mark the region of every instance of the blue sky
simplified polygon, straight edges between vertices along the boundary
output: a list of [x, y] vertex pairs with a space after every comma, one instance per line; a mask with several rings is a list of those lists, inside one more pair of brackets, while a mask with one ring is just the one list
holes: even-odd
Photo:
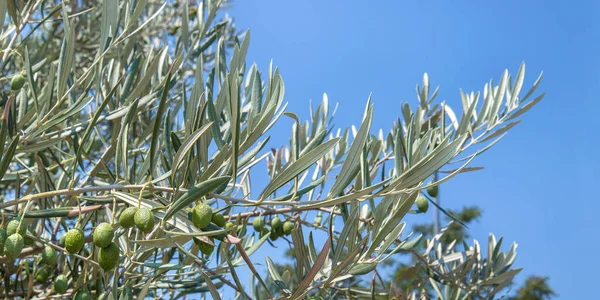
[[[594, 118], [600, 107], [596, 94], [600, 83], [600, 21], [600, 2], [594, 1], [511, 1], [376, 1], [337, 1], [236, 1], [229, 12], [235, 18], [238, 29], [252, 29], [248, 61], [257, 63], [261, 71], [266, 71], [270, 60], [279, 66], [285, 83], [288, 109], [307, 119], [309, 99], [318, 102], [325, 91], [332, 102], [340, 104], [334, 123], [338, 128], [360, 123], [366, 99], [372, 91], [375, 105], [374, 129], [383, 128], [386, 133], [400, 113], [400, 103], [416, 103], [415, 86], [427, 71], [433, 85], [441, 86], [437, 100], [445, 100], [459, 110], [459, 88], [468, 91], [482, 90], [485, 83], [492, 78], [497, 82], [504, 68], [515, 74], [523, 60], [527, 65], [525, 90], [543, 70], [544, 78], [539, 90], [547, 93], [545, 99], [522, 118], [523, 122], [509, 133], [501, 142], [474, 162], [475, 166], [485, 166], [484, 170], [455, 177], [441, 188], [443, 205], [452, 208], [476, 204], [484, 209], [484, 217], [470, 228], [475, 238], [486, 242], [489, 231], [519, 244], [516, 266], [525, 268], [518, 280], [529, 274], [549, 275], [551, 285], [560, 295], [559, 299], [588, 299], [599, 263], [592, 253], [599, 246], [597, 225], [591, 221], [600, 207], [595, 190], [599, 185], [600, 162], [595, 150], [599, 143]], [[284, 144], [289, 128], [285, 126], [271, 133]], [[418, 221], [433, 217], [429, 214]]]

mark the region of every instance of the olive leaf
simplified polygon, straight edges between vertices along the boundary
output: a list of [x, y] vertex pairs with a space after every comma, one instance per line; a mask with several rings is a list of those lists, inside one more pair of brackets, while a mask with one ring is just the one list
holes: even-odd
[[337, 138], [328, 141], [318, 146], [295, 161], [288, 166], [272, 180], [270, 181], [261, 194], [260, 199], [263, 200], [277, 189], [282, 186], [307, 169], [320, 159], [335, 146], [339, 140]]

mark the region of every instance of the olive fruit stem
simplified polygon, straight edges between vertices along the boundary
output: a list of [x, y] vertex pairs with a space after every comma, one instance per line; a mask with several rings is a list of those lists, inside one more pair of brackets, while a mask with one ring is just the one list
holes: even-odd
[[73, 196], [75, 197], [77, 203], [78, 213], [77, 222], [76, 220], [75, 228], [78, 228], [80, 224], [81, 220], [81, 214], [82, 216], [81, 209], [81, 205], [79, 197], [77, 195]]
[[152, 185], [152, 184], [151, 180], [143, 185], [141, 189], [137, 201], [138, 199], [138, 208], [141, 208], [141, 202], [142, 196], [144, 191], [147, 187]]

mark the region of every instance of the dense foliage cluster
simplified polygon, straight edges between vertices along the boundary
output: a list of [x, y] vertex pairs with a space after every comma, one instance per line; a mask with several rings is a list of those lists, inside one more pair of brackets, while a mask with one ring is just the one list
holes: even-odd
[[[333, 112], [326, 95], [306, 120], [286, 110], [284, 81], [278, 69], [272, 65], [262, 74], [258, 66], [245, 64], [251, 32], [238, 32], [231, 18], [224, 13], [227, 3], [221, 0], [190, 1], [114, 0], [94, 1], [0, 0], [2, 115], [0, 126], [0, 170], [1, 186], [0, 272], [4, 279], [0, 287], [0, 297], [28, 298], [69, 297], [76, 299], [123, 299], [203, 297], [218, 299], [225, 295], [246, 299], [357, 299], [418, 299], [427, 295], [444, 299], [490, 298], [502, 295], [520, 269], [514, 269], [516, 243], [503, 251], [502, 240], [490, 235], [487, 245], [448, 238], [444, 231], [460, 232], [461, 221], [450, 215], [450, 226], [430, 235], [406, 232], [405, 215], [425, 212], [435, 205], [439, 185], [459, 173], [477, 170], [468, 165], [519, 122], [518, 117], [542, 99], [533, 95], [540, 78], [523, 94], [524, 64], [513, 78], [505, 70], [498, 83], [488, 82], [482, 92], [461, 93], [462, 110], [459, 114], [443, 102], [435, 102], [438, 89], [433, 89], [426, 74], [417, 89], [417, 106], [405, 102], [391, 130], [372, 133], [373, 102], [367, 99], [362, 122], [357, 128], [333, 129]], [[376, 279], [386, 262], [405, 253], [415, 258], [408, 271], [421, 274], [407, 286]], [[283, 240], [293, 254], [293, 269], [283, 270], [268, 256], [260, 263], [250, 256]], [[283, 117], [294, 121], [287, 141], [268, 137], [269, 131]], [[436, 172], [445, 176], [432, 181]]]

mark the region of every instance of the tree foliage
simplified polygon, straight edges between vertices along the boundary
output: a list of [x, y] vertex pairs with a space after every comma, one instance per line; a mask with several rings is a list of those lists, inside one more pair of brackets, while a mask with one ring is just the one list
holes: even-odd
[[512, 300], [541, 300], [550, 299], [554, 296], [556, 296], [556, 294], [550, 286], [549, 286], [547, 277], [534, 276], [530, 276], [525, 282], [523, 286], [518, 289], [516, 296], [509, 298]]
[[[480, 219], [483, 213], [479, 207], [475, 206], [466, 206], [457, 211], [449, 210], [449, 215], [444, 218], [449, 224], [441, 237], [441, 241], [448, 244], [454, 242], [460, 244], [467, 243], [471, 237], [466, 226], [471, 226]], [[419, 281], [427, 277], [427, 269], [418, 267], [419, 262], [415, 255], [412, 255], [408, 261], [404, 260], [400, 256], [398, 261], [393, 261], [389, 263], [389, 268], [394, 271], [390, 283], [394, 287], [403, 291], [412, 291], [419, 287]], [[556, 295], [547, 283], [548, 278], [532, 275], [526, 279], [521, 287], [516, 288], [513, 282], [507, 286], [507, 291], [514, 295], [507, 298], [512, 300], [525, 299], [537, 300], [550, 299]], [[426, 237], [430, 237], [436, 234], [433, 223], [414, 224], [413, 231], [422, 234]], [[430, 297], [434, 297], [436, 291], [429, 289], [425, 291]], [[415, 247], [416, 252], [420, 252], [425, 245], [421, 244]]]
[[[325, 95], [306, 120], [286, 110], [284, 80], [278, 68], [271, 64], [265, 72], [246, 63], [251, 31], [238, 32], [232, 20], [224, 12], [226, 1], [208, 0], [193, 4], [187, 1], [112, 0], [90, 1], [9, 0], [0, 2], [2, 58], [3, 108], [0, 130], [1, 209], [3, 224], [8, 224], [2, 259], [2, 297], [46, 297], [57, 294], [107, 299], [159, 297], [180, 298], [201, 294], [218, 300], [225, 293], [247, 299], [324, 297], [329, 298], [417, 298], [427, 284], [442, 299], [489, 298], [499, 294], [520, 270], [514, 268], [516, 243], [502, 251], [502, 240], [490, 235], [487, 245], [459, 243], [443, 239], [443, 231], [426, 240], [419, 234], [406, 232], [405, 215], [415, 212], [415, 201], [422, 190], [439, 185], [459, 173], [474, 171], [468, 164], [502, 138], [519, 121], [518, 117], [544, 97], [534, 95], [541, 75], [527, 92], [522, 92], [526, 65], [522, 64], [514, 77], [504, 70], [498, 82], [489, 81], [481, 92], [460, 92], [462, 107], [458, 112], [436, 98], [437, 92], [426, 73], [417, 89], [417, 104], [402, 103], [398, 118], [388, 132], [371, 128], [374, 103], [368, 98], [360, 126], [334, 130], [332, 123], [335, 111]], [[348, 284], [376, 277], [378, 268], [397, 253], [414, 253], [426, 274], [411, 293], [403, 293], [372, 279], [367, 285]], [[294, 254], [293, 269], [281, 270], [269, 256], [264, 263], [250, 257], [280, 237], [287, 240]], [[287, 141], [269, 137], [269, 130], [285, 117], [294, 121]], [[56, 265], [39, 253], [57, 254]], [[446, 175], [436, 182], [430, 178], [438, 170]], [[417, 253], [419, 241], [426, 241], [426, 247]], [[251, 280], [238, 276], [243, 271], [251, 274]]]

